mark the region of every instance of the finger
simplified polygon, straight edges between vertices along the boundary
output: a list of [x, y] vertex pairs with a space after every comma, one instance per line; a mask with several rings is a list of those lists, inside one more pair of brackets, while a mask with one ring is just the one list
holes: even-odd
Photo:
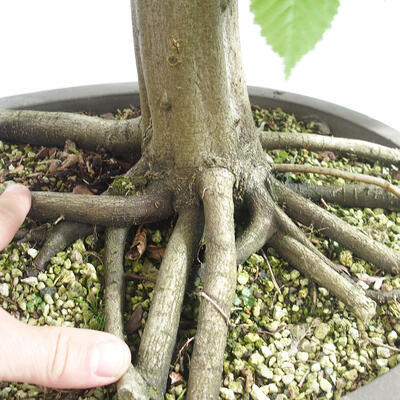
[[25, 186], [19, 184], [15, 184], [7, 187], [3, 194], [0, 197], [0, 251], [11, 241], [19, 227], [23, 222], [31, 206], [31, 195], [29, 191]]
[[33, 327], [16, 320], [0, 308], [0, 381], [21, 381], [56, 388], [87, 388], [110, 384], [118, 380], [129, 367], [131, 360], [131, 354], [129, 348], [122, 340], [110, 334], [93, 330], [51, 327]]

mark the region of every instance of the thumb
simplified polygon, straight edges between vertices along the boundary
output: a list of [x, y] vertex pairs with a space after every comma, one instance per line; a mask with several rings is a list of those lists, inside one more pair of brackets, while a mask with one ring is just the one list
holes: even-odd
[[0, 250], [4, 248], [11, 240], [17, 230], [24, 220], [31, 206], [31, 195], [28, 189], [24, 186], [20, 184], [13, 184], [8, 186], [4, 192], [0, 197]]
[[48, 327], [34, 327], [18, 321], [0, 308], [0, 381], [22, 381], [55, 388], [86, 388], [110, 384], [118, 380], [129, 367], [131, 360], [131, 356], [129, 348], [122, 340], [108, 333], [83, 329]]

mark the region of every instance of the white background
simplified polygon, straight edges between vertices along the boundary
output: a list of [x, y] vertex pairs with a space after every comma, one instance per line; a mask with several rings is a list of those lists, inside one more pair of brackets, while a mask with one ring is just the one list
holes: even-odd
[[[400, 0], [344, 0], [330, 30], [324, 36], [313, 52], [305, 56], [293, 71], [288, 81], [284, 80], [283, 66], [278, 56], [273, 53], [262, 38], [249, 10], [249, 0], [239, 0], [243, 55], [245, 70], [248, 84], [295, 92], [327, 100], [356, 110], [388, 124], [400, 131]], [[0, 97], [29, 92], [65, 87], [112, 82], [135, 81], [137, 77], [134, 60], [130, 18], [129, 0], [0, 0]]]

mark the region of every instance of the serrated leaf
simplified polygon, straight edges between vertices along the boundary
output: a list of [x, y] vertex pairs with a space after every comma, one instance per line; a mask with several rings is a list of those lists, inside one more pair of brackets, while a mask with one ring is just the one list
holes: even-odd
[[339, 0], [251, 0], [251, 10], [254, 14], [254, 20], [261, 28], [261, 32], [272, 49], [284, 59], [286, 80], [288, 78], [292, 69], [301, 58], [308, 52], [313, 49], [317, 42], [322, 38], [323, 34], [330, 26], [339, 6]]

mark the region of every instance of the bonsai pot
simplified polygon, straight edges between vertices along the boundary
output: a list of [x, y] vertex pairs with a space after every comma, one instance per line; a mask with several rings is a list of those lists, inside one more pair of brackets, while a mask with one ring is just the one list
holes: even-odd
[[[249, 92], [251, 102], [264, 108], [275, 107], [280, 107], [286, 112], [295, 114], [298, 119], [316, 119], [326, 123], [335, 136], [360, 139], [392, 147], [400, 147], [400, 132], [393, 129], [375, 120], [361, 114], [328, 102], [300, 95], [262, 88], [250, 87]], [[131, 104], [138, 105], [139, 101], [138, 85], [134, 83], [117, 83], [62, 89], [8, 97], [0, 99], [0, 108], [51, 111], [80, 112], [85, 111], [100, 114], [119, 108], [121, 109]], [[384, 375], [379, 377], [372, 382], [345, 396], [341, 400], [374, 400], [383, 396], [387, 400], [394, 400], [399, 398], [400, 388], [400, 364]]]

